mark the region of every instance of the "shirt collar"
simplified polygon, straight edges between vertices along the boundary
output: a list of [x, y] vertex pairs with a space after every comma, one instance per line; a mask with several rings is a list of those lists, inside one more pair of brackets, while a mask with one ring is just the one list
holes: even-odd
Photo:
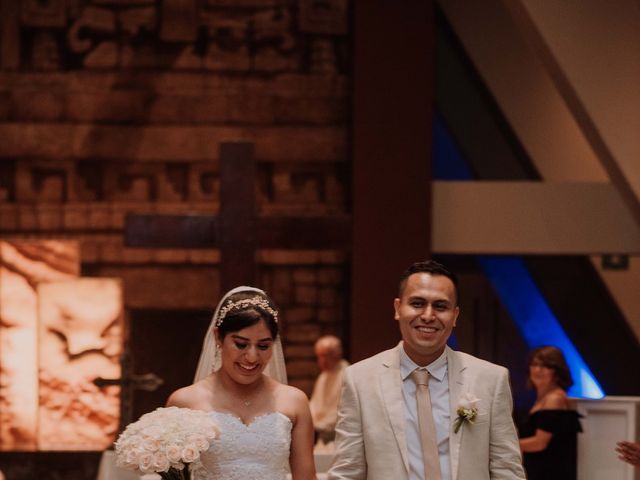
[[403, 381], [417, 368], [426, 368], [430, 375], [439, 381], [443, 380], [447, 372], [447, 361], [446, 350], [434, 361], [425, 367], [421, 367], [414, 362], [407, 354], [404, 349], [404, 345], [400, 347], [400, 369], [401, 377]]

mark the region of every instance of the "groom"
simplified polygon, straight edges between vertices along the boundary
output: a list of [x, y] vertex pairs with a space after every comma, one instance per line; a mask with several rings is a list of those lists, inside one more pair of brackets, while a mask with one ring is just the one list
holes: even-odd
[[[336, 434], [336, 456], [328, 480], [364, 479], [371, 480], [454, 480], [525, 479], [517, 436], [512, 417], [512, 400], [507, 369], [451, 349], [445, 345], [459, 317], [457, 277], [434, 260], [411, 264], [401, 279], [398, 298], [394, 299], [395, 319], [398, 323], [403, 341], [393, 348], [353, 365], [345, 370]], [[460, 406], [468, 408], [462, 417], [458, 412]]]

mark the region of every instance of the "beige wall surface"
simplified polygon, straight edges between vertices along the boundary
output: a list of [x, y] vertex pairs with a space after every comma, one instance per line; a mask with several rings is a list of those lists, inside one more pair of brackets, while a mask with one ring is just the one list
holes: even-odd
[[550, 181], [607, 181], [608, 177], [599, 160], [595, 155], [545, 68], [523, 36], [507, 9], [500, 0], [440, 0], [440, 5], [475, 66], [543, 178]]
[[610, 184], [594, 183], [486, 182], [441, 182], [434, 182], [433, 197], [433, 220], [432, 243], [434, 253], [485, 254], [590, 254], [607, 252], [636, 254], [640, 252], [640, 228], [628, 213], [618, 193]]
[[640, 77], [640, 8], [635, 0], [617, 0], [610, 2], [595, 0], [567, 1], [543, 0], [521, 0], [524, 6], [586, 109], [588, 114], [635, 194], [637, 202], [640, 198], [640, 121], [640, 89], [637, 84]]
[[608, 289], [624, 315], [640, 343], [640, 301], [638, 301], [638, 293], [640, 290], [640, 256], [631, 256], [629, 259], [629, 267], [625, 270], [603, 270], [600, 256], [592, 256], [591, 261], [600, 274]]

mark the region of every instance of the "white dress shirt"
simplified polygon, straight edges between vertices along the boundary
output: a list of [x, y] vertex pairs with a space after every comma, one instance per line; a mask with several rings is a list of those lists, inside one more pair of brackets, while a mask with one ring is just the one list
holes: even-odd
[[[433, 362], [425, 367], [430, 373], [429, 384], [429, 390], [437, 436], [438, 449], [442, 480], [451, 480], [449, 441], [450, 423], [451, 425], [446, 351], [441, 356]], [[416, 385], [409, 375], [417, 368], [421, 368], [411, 360], [402, 347], [400, 353], [400, 371], [403, 384], [403, 395], [405, 406], [406, 437], [409, 461], [409, 480], [424, 480], [423, 456], [418, 423], [416, 399]]]

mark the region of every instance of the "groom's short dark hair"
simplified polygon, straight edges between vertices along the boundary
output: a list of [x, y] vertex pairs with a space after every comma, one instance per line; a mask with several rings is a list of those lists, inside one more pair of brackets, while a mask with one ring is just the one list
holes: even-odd
[[407, 283], [407, 279], [413, 274], [418, 273], [427, 273], [433, 275], [441, 275], [450, 279], [453, 284], [456, 297], [456, 304], [458, 300], [458, 280], [457, 276], [443, 265], [433, 260], [427, 260], [425, 261], [415, 262], [404, 271], [400, 279], [398, 292], [398, 296], [401, 297]]

